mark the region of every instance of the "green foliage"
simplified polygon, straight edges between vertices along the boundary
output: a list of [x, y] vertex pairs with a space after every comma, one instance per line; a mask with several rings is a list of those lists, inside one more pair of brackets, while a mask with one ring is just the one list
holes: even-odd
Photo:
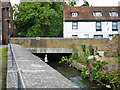
[[115, 71], [109, 72], [106, 74], [105, 75], [107, 76], [105, 76], [107, 80], [111, 81], [110, 82], [110, 85], [111, 83], [113, 87], [117, 89], [120, 89], [120, 82], [119, 78], [120, 74], [118, 73], [114, 70]]
[[70, 58], [69, 60], [67, 56], [63, 57], [65, 56], [62, 56], [61, 61], [57, 62], [60, 63], [70, 64], [72, 60]]
[[78, 51], [76, 47], [75, 46], [71, 47], [73, 48], [73, 56], [72, 54], [71, 58], [76, 59], [78, 59]]
[[[90, 65], [88, 61], [88, 57], [89, 55], [93, 55], [94, 53], [94, 49], [91, 43], [88, 48], [89, 50], [89, 52], [86, 51], [86, 47], [85, 44], [82, 44], [81, 47], [82, 47], [82, 51], [83, 51], [82, 55], [78, 57], [78, 51], [76, 47], [73, 47], [74, 54], [76, 51], [77, 55], [76, 54], [73, 56], [78, 58], [75, 58], [77, 61], [78, 62], [86, 65], [87, 67], [87, 68], [82, 70], [81, 75], [84, 79], [85, 78], [87, 77], [86, 71], [88, 71], [90, 75], [90, 77], [91, 79], [96, 81], [100, 83], [100, 82], [105, 81], [111, 83], [109, 84], [113, 86], [113, 88], [115, 88], [120, 89], [120, 80], [118, 78], [120, 75], [119, 73], [118, 75], [118, 73], [114, 71], [106, 73], [107, 74], [103, 73], [104, 68], [103, 70], [104, 65], [105, 65], [108, 63], [104, 61], [97, 61], [95, 57], [94, 56], [94, 61], [92, 62], [92, 66]], [[97, 53], [95, 54], [99, 56], [99, 54]], [[120, 61], [119, 59], [118, 62]]]
[[81, 6], [90, 6], [89, 2], [87, 0], [83, 0], [84, 2], [85, 3]]
[[83, 53], [86, 53], [86, 48], [85, 44], [83, 44], [81, 45]]
[[99, 55], [97, 56], [102, 57], [102, 56], [98, 54], [100, 53], [96, 53], [96, 55]]
[[66, 0], [67, 2], [65, 3], [69, 6], [73, 6], [77, 4], [75, 3], [79, 0]]
[[21, 35], [19, 36], [36, 37], [61, 37], [62, 35], [63, 19], [63, 3], [61, 2], [22, 2], [18, 5], [15, 5], [14, 8], [16, 7], [18, 8], [18, 12], [17, 13], [14, 9], [15, 13], [14, 16], [17, 17], [18, 33]]
[[7, 54], [8, 48], [6, 47], [4, 48], [2, 48], [2, 62], [6, 62], [7, 60]]
[[88, 46], [90, 55], [94, 55], [94, 49], [92, 45], [93, 44], [89, 44], [89, 48]]
[[86, 71], [89, 69], [83, 69], [81, 73], [81, 76], [84, 78], [88, 77], [87, 76]]

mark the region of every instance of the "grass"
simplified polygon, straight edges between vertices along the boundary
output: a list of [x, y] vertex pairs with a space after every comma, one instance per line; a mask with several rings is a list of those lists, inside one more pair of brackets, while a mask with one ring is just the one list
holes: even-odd
[[[0, 89], [2, 89], [2, 61], [0, 61]], [[0, 60], [3, 60], [1, 59], [2, 49], [0, 47]]]
[[2, 49], [2, 61], [3, 63], [7, 61], [7, 54], [8, 48], [6, 47]]
[[7, 54], [8, 48], [6, 47], [4, 48], [2, 48], [2, 88], [6, 88], [6, 81], [7, 69]]

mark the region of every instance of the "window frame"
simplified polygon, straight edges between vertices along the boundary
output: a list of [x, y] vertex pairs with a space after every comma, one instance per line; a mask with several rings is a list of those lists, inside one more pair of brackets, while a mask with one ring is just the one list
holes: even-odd
[[[78, 29], [78, 22], [72, 22], [72, 26], [72, 29], [76, 30], [77, 29]], [[73, 25], [73, 23], [76, 23], [76, 25]], [[73, 28], [73, 27], [77, 27], [75, 28]]]
[[16, 29], [16, 24], [14, 24], [14, 29]]
[[[109, 14], [111, 15], [109, 16], [116, 16], [117, 18], [118, 14], [119, 13], [115, 11], [111, 11]], [[117, 15], [112, 15], [112, 13], [116, 13]]]
[[78, 12], [71, 12], [71, 16], [74, 17], [78, 17]]
[[[102, 39], [103, 38], [103, 35], [101, 34], [100, 35], [94, 35], [94, 38], [95, 38], [95, 36], [102, 36], [102, 38], [99, 38], [99, 39]], [[98, 39], [98, 38], [97, 38]]]
[[[93, 13], [93, 15], [98, 17], [102, 17], [102, 13], [101, 11], [97, 11]], [[99, 13], [101, 14], [100, 16], [96, 14]]]
[[[112, 31], [118, 31], [118, 22], [117, 21], [113, 21], [112, 23]], [[116, 29], [113, 28], [114, 27], [113, 23], [116, 23]]]
[[[97, 21], [96, 23], [96, 31], [102, 31], [102, 25], [101, 21]], [[98, 25], [97, 27], [98, 24], [97, 23], [100, 23], [100, 29], [97, 29]]]
[[72, 35], [72, 38], [78, 38], [78, 35]]

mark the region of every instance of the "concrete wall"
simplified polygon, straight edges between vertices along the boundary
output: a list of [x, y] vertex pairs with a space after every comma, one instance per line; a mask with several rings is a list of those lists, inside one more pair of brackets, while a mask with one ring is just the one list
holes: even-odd
[[81, 44], [84, 44], [89, 45], [91, 42], [94, 47], [97, 47], [98, 50], [105, 51], [107, 56], [114, 54], [113, 52], [115, 52], [115, 54], [118, 48], [118, 39], [119, 41], [118, 35], [115, 35], [115, 36], [111, 42], [109, 39], [88, 39], [72, 38], [36, 38], [38, 39], [34, 38], [11, 38], [11, 43], [16, 44], [22, 45], [23, 47], [28, 48], [72, 48], [72, 46], [76, 46], [77, 47], [79, 52], [81, 52], [82, 48], [81, 50]]
[[[112, 21], [103, 21], [105, 22], [101, 22], [101, 25], [102, 31], [96, 31], [96, 22], [78, 22], [78, 29], [72, 29], [72, 22], [64, 22], [64, 38], [72, 38], [72, 35], [78, 35], [79, 38], [86, 38], [86, 34], [90, 36], [87, 38], [94, 38], [94, 35], [103, 35], [103, 38], [109, 38], [109, 35], [112, 34], [118, 34], [118, 31], [112, 31]], [[120, 23], [119, 21], [118, 24]]]

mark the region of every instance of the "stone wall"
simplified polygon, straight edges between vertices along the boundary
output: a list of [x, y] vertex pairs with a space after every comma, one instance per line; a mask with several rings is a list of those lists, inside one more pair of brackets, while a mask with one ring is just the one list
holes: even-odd
[[114, 51], [115, 55], [118, 49], [118, 40], [119, 40], [118, 36], [120, 37], [120, 35], [116, 35], [115, 36], [111, 42], [110, 40], [106, 38], [107, 39], [89, 39], [73, 38], [11, 38], [11, 43], [16, 44], [22, 45], [23, 47], [28, 48], [72, 48], [72, 46], [76, 46], [77, 47], [79, 52], [81, 52], [82, 48], [81, 49], [81, 44], [89, 45], [91, 42], [93, 46], [98, 48], [96, 49], [100, 51], [105, 51], [105, 53], [107, 56], [111, 56], [113, 53]]

